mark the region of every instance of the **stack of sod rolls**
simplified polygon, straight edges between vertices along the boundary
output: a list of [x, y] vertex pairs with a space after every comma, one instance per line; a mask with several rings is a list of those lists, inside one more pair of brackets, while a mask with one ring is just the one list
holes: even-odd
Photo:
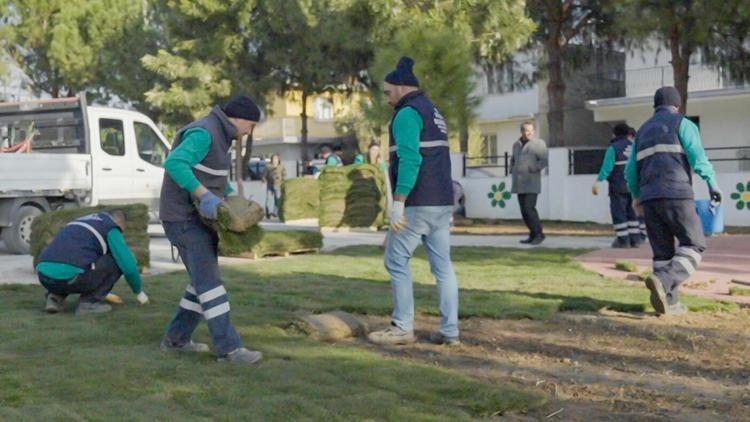
[[279, 207], [279, 216], [282, 222], [306, 219], [317, 219], [319, 215], [320, 197], [319, 180], [312, 177], [299, 177], [287, 180], [282, 184], [281, 191], [281, 201]]
[[42, 251], [52, 240], [57, 233], [68, 223], [78, 218], [89, 214], [117, 209], [121, 210], [125, 213], [127, 221], [124, 236], [129, 247], [135, 256], [141, 269], [148, 268], [150, 264], [148, 225], [149, 219], [147, 206], [142, 204], [131, 204], [133, 205], [103, 206], [58, 210], [45, 213], [34, 219], [30, 241], [30, 253], [34, 258], [34, 267], [38, 262], [38, 258]]
[[320, 202], [319, 223], [320, 227], [331, 227], [338, 228], [342, 227], [359, 228], [379, 227], [385, 223], [386, 197], [384, 176], [378, 167], [370, 164], [361, 164], [341, 167], [327, 167], [323, 170], [319, 179], [320, 183]]

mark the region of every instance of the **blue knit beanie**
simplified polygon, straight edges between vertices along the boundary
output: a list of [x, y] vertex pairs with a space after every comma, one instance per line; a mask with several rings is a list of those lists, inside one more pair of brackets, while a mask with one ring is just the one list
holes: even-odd
[[386, 75], [385, 81], [393, 85], [412, 86], [419, 87], [419, 81], [413, 72], [414, 60], [408, 57], [404, 56], [400, 58], [395, 70]]

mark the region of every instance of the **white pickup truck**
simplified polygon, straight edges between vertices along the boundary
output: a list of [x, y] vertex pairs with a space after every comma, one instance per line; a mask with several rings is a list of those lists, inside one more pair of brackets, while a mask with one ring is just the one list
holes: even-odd
[[0, 149], [0, 174], [0, 236], [9, 250], [15, 253], [28, 253], [31, 223], [36, 216], [46, 211], [69, 207], [137, 203], [147, 204], [152, 212], [156, 213], [163, 175], [162, 165], [169, 151], [169, 144], [152, 120], [138, 112], [102, 107], [88, 106], [82, 97], [10, 103], [0, 103]]

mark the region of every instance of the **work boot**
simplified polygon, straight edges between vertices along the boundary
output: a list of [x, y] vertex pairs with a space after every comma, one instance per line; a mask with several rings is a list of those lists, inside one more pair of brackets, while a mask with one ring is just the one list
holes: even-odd
[[383, 330], [373, 332], [368, 335], [368, 339], [373, 343], [380, 345], [404, 345], [414, 343], [416, 339], [413, 331], [405, 331], [395, 326], [392, 326]]
[[439, 332], [431, 333], [429, 339], [433, 344], [451, 346], [458, 346], [462, 344], [458, 336], [452, 337], [446, 336]]
[[160, 344], [160, 350], [164, 352], [175, 352], [198, 353], [202, 353], [209, 352], [210, 350], [208, 345], [204, 343], [195, 343], [191, 340], [184, 344], [179, 346], [164, 338]]
[[258, 351], [254, 351], [241, 347], [231, 352], [224, 356], [218, 358], [218, 362], [225, 362], [234, 364], [247, 365], [252, 365], [258, 362], [262, 359], [262, 353]]
[[612, 248], [629, 248], [631, 247], [630, 240], [627, 238], [620, 237], [616, 237], [612, 244], [611, 245]]
[[46, 298], [45, 312], [52, 314], [64, 311], [64, 303], [65, 297], [51, 293], [47, 293]]
[[649, 275], [645, 282], [646, 286], [651, 292], [650, 298], [650, 302], [652, 306], [653, 306], [657, 313], [662, 314], [666, 313], [667, 306], [667, 299], [665, 290], [662, 283], [658, 278], [653, 275]]
[[541, 244], [546, 238], [546, 236], [542, 234], [540, 234], [532, 239], [530, 243], [530, 245], [534, 245], [535, 246]]
[[687, 306], [681, 303], [682, 302], [677, 302], [677, 303], [670, 305], [667, 306], [666, 310], [665, 315], [682, 315], [687, 314], [689, 310], [688, 310]]
[[96, 314], [110, 312], [112, 309], [111, 305], [105, 303], [99, 302], [79, 302], [78, 306], [76, 310], [76, 315], [81, 316], [89, 314]]

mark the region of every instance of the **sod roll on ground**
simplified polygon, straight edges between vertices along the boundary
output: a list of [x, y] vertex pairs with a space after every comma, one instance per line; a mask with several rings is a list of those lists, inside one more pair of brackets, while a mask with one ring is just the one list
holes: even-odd
[[384, 176], [377, 166], [366, 164], [360, 164], [341, 167], [327, 167], [322, 171], [319, 179], [320, 185], [320, 200], [319, 223], [320, 227], [328, 227], [339, 228], [343, 227], [356, 228], [380, 227], [385, 221], [386, 197]]
[[320, 194], [319, 183], [318, 179], [309, 176], [289, 179], [282, 184], [281, 191], [281, 200], [279, 206], [279, 219], [284, 222], [305, 219], [315, 219], [319, 218]]
[[32, 231], [30, 241], [30, 254], [34, 257], [33, 264], [35, 268], [38, 262], [38, 258], [42, 251], [52, 240], [57, 233], [68, 223], [80, 217], [97, 212], [119, 209], [125, 213], [127, 221], [124, 236], [128, 245], [135, 256], [141, 270], [149, 267], [150, 263], [148, 227], [149, 218], [147, 206], [142, 204], [131, 204], [133, 205], [103, 206], [69, 209], [47, 212], [35, 218], [32, 224]]

